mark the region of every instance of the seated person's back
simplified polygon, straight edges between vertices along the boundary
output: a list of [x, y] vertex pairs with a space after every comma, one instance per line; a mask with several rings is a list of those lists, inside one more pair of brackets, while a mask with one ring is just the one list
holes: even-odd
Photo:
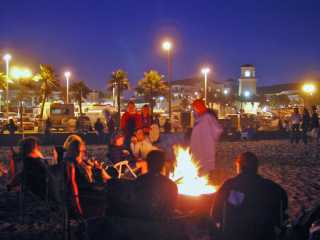
[[218, 192], [214, 204], [212, 211], [212, 215], [214, 223], [222, 232], [223, 239], [233, 240], [234, 239], [247, 239], [258, 240], [266, 239], [270, 240], [275, 239], [274, 227], [280, 227], [285, 219], [285, 212], [287, 208], [287, 194], [279, 185], [267, 179], [263, 178], [257, 174], [257, 169], [258, 163], [256, 157], [251, 153], [247, 152], [239, 156], [236, 162], [239, 175], [226, 181]]
[[165, 155], [163, 151], [158, 150], [154, 150], [149, 153], [147, 157], [148, 167], [148, 173], [139, 177], [136, 181], [137, 192], [139, 198], [138, 211], [142, 217], [151, 218], [166, 218], [172, 216], [174, 210], [178, 192], [176, 184], [168, 178], [162, 175], [161, 172], [164, 166], [165, 160]]
[[45, 199], [47, 190], [47, 178], [49, 178], [49, 174], [48, 169], [44, 162], [42, 160], [42, 155], [40, 151], [39, 143], [38, 143], [37, 139], [33, 138], [25, 138], [20, 145], [20, 150], [23, 161], [23, 167], [22, 176], [24, 180], [24, 183], [28, 190], [40, 197], [40, 198]]

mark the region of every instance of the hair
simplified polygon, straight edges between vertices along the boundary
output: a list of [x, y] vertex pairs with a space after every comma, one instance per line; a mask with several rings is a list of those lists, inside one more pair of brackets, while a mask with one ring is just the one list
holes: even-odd
[[164, 166], [166, 159], [166, 155], [164, 151], [160, 150], [153, 150], [149, 152], [146, 159], [148, 164], [148, 172], [153, 173], [160, 173]]
[[134, 106], [135, 104], [135, 102], [131, 100], [127, 102], [129, 103], [127, 105], [133, 104]]
[[251, 152], [246, 152], [239, 154], [236, 158], [235, 162], [238, 164], [239, 164], [240, 170], [243, 173], [256, 174], [258, 170], [258, 159], [255, 154], [254, 154]]
[[295, 107], [294, 109], [293, 109], [295, 113], [300, 111], [299, 110], [299, 109]]
[[64, 150], [63, 146], [54, 146], [54, 148], [57, 154], [58, 160], [57, 158], [58, 163], [62, 162], [63, 161], [65, 149]]
[[68, 137], [65, 141], [63, 147], [65, 149], [67, 157], [72, 158], [73, 158], [77, 157], [80, 153], [80, 148], [81, 144], [85, 144], [85, 143], [81, 137], [77, 135], [73, 134], [69, 136]]
[[207, 110], [207, 108], [204, 101], [201, 99], [195, 99], [197, 100], [193, 101], [192, 106], [195, 107], [201, 111], [199, 112], [206, 112]]
[[317, 109], [318, 108], [314, 105], [311, 107], [313, 111], [316, 111]]
[[37, 145], [39, 145], [39, 140], [37, 138], [33, 137], [28, 137], [20, 141], [19, 145], [20, 147], [20, 152], [22, 159], [26, 158], [30, 154], [33, 152]]

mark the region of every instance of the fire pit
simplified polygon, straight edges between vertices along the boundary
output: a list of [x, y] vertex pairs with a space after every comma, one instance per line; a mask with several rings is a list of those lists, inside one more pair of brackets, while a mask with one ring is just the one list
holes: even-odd
[[216, 187], [209, 184], [208, 176], [199, 176], [199, 165], [193, 158], [188, 148], [184, 148], [180, 146], [174, 146], [174, 150], [176, 158], [176, 164], [173, 172], [170, 176], [171, 179], [177, 183], [179, 193], [177, 205], [177, 209], [184, 214], [209, 215], [213, 200], [214, 200], [214, 194], [216, 191]]

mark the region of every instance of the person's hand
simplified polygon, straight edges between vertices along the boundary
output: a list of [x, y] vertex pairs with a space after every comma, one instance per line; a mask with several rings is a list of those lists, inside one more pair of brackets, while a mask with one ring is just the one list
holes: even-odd
[[122, 151], [124, 155], [128, 156], [129, 155], [129, 151], [128, 150], [124, 150]]

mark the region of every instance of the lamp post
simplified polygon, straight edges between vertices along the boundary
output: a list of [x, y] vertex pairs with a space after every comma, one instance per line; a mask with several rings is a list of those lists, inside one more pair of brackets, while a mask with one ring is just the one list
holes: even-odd
[[207, 76], [210, 71], [211, 70], [207, 67], [203, 68], [202, 68], [201, 72], [204, 76], [204, 85], [205, 99], [205, 103], [207, 106]]
[[168, 96], [169, 114], [169, 119], [171, 123], [172, 109], [172, 89], [171, 85], [172, 77], [172, 43], [169, 41], [164, 41], [162, 44], [162, 46], [163, 50], [167, 52], [167, 69], [168, 78], [169, 91]]
[[68, 105], [69, 101], [69, 81], [71, 74], [71, 72], [67, 71], [64, 73], [65, 79], [66, 77], [67, 89], [67, 101], [66, 101]]
[[6, 105], [7, 117], [9, 113], [9, 82], [10, 78], [9, 74], [10, 62], [12, 58], [12, 56], [8, 53], [3, 56], [3, 60], [5, 61], [6, 65], [6, 86], [7, 84], [6, 89]]
[[302, 88], [303, 92], [306, 93], [307, 96], [304, 99], [304, 104], [306, 107], [311, 105], [312, 103], [312, 97], [315, 93], [316, 92], [316, 88], [315, 84], [311, 83], [305, 83]]

